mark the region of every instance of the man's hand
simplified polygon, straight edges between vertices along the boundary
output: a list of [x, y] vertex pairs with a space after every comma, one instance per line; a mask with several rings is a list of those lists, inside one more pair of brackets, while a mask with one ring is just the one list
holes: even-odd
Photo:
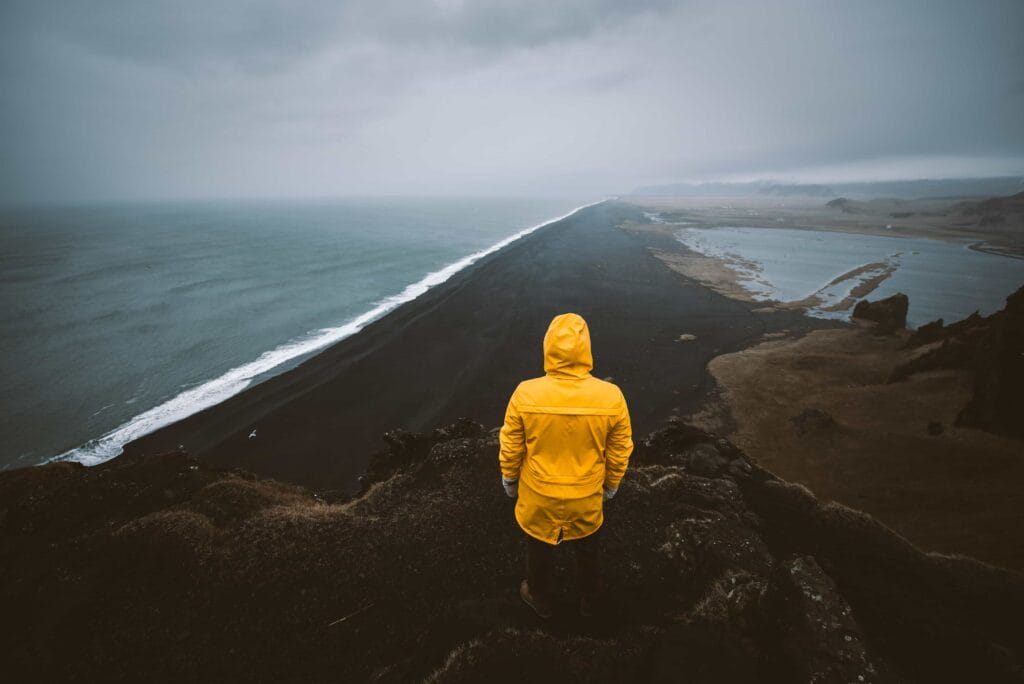
[[502, 485], [507, 496], [514, 499], [517, 498], [518, 492], [518, 480], [506, 480], [502, 475]]
[[617, 494], [617, 489], [611, 489], [604, 486], [603, 493], [603, 500], [606, 501], [611, 500]]

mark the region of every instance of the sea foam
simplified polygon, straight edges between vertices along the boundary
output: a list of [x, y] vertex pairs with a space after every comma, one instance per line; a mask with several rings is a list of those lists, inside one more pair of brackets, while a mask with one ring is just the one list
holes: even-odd
[[405, 287], [401, 292], [381, 300], [370, 310], [339, 326], [319, 330], [302, 339], [291, 342], [260, 355], [257, 359], [229, 370], [218, 377], [184, 391], [163, 403], [137, 415], [113, 430], [80, 446], [53, 457], [46, 461], [75, 461], [89, 466], [100, 464], [118, 455], [127, 443], [224, 401], [244, 390], [257, 378], [297, 358], [311, 354], [358, 332], [368, 324], [382, 317], [402, 304], [413, 300], [479, 260], [539, 229], [565, 219], [582, 210], [600, 203], [596, 202], [577, 207], [566, 214], [522, 230], [482, 250], [467, 256], [425, 276], [420, 280]]

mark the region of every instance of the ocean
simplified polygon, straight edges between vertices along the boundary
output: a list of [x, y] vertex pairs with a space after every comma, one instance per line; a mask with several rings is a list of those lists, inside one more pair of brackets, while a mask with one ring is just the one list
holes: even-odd
[[808, 308], [807, 314], [818, 318], [849, 319], [850, 310], [834, 310], [856, 285], [877, 276], [879, 286], [865, 297], [873, 301], [901, 292], [909, 296], [908, 325], [914, 327], [941, 318], [948, 324], [964, 318], [977, 311], [986, 316], [1004, 307], [1006, 297], [1024, 284], [1024, 260], [970, 249], [969, 244], [937, 240], [797, 229], [734, 227], [705, 228], [684, 227], [675, 233], [679, 241], [693, 251], [725, 261], [738, 275], [739, 284], [757, 300], [791, 302], [817, 295], [819, 303]]
[[421, 199], [378, 198], [337, 200], [180, 202], [0, 209], [0, 333], [0, 382], [2, 386], [0, 468], [30, 465], [61, 457], [93, 465], [117, 455], [125, 442], [224, 400], [251, 385], [286, 370], [444, 280], [510, 240], [585, 204], [577, 199], [525, 198]]

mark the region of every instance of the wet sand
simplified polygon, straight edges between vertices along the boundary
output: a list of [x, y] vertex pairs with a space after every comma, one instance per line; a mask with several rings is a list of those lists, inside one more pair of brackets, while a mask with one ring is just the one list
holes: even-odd
[[[370, 454], [383, 448], [382, 433], [395, 428], [425, 430], [465, 416], [491, 427], [500, 425], [508, 397], [520, 380], [542, 374], [541, 339], [552, 316], [569, 311], [579, 313], [589, 322], [594, 346], [595, 375], [619, 383], [629, 403], [636, 436], [643, 436], [673, 414], [694, 409], [712, 383], [704, 367], [713, 356], [735, 350], [771, 330], [822, 325], [804, 318], [799, 312], [751, 313], [752, 304], [731, 300], [673, 271], [652, 254], [651, 249], [678, 250], [678, 243], [668, 235], [622, 231], [619, 224], [642, 221], [641, 209], [614, 201], [588, 208], [517, 241], [292, 370], [244, 392], [227, 401], [125, 446], [128, 453], [158, 453], [180, 447], [212, 462], [319, 488], [353, 490]], [[679, 342], [680, 334], [696, 335], [695, 341]]]

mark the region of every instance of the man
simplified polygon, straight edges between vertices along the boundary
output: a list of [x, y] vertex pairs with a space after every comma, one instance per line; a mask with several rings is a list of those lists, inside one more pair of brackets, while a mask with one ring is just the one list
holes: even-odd
[[499, 460], [503, 485], [509, 498], [517, 498], [514, 517], [527, 536], [527, 578], [521, 582], [520, 596], [540, 617], [552, 616], [550, 577], [554, 546], [564, 541], [572, 541], [576, 551], [577, 571], [581, 594], [580, 611], [585, 617], [592, 614], [598, 587], [597, 532], [603, 521], [603, 503], [616, 495], [633, 449], [630, 420], [625, 400], [618, 386], [590, 376], [593, 365], [588, 326], [581, 316], [570, 313], [554, 317], [543, 341], [545, 376], [521, 382], [510, 398], [500, 436]]

